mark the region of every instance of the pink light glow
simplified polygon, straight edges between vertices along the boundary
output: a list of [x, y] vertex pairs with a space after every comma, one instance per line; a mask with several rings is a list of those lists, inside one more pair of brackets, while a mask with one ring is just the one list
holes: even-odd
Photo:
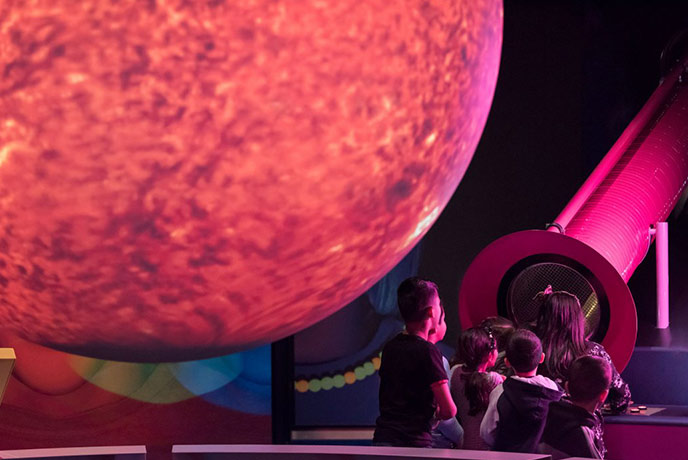
[[669, 327], [669, 273], [668, 222], [658, 222], [655, 233], [656, 239], [656, 256], [657, 302], [657, 328], [665, 329]]
[[626, 282], [643, 259], [651, 242], [649, 231], [650, 226], [666, 219], [678, 200], [688, 181], [688, 91], [685, 82], [685, 65], [688, 61], [684, 60], [684, 65], [678, 66], [662, 83], [599, 165], [555, 221], [564, 227], [566, 234], [583, 242], [596, 250], [612, 264]]

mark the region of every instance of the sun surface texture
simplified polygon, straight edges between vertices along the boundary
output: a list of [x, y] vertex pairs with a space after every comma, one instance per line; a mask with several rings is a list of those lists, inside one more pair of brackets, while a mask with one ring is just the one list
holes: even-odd
[[502, 5], [500, 1], [278, 0], [197, 1], [5, 0], [0, 5], [0, 311], [3, 327], [35, 343], [101, 358], [135, 361], [176, 361], [214, 356], [270, 342], [303, 329], [339, 309], [377, 281], [419, 241], [447, 203], [468, 166], [484, 126], [494, 92], [502, 41]]

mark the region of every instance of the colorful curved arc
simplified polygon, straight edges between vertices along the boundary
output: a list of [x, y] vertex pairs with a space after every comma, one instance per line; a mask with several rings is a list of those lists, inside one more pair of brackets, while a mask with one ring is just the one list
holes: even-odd
[[[15, 348], [18, 359], [12, 376], [28, 389], [44, 396], [67, 397], [77, 394], [85, 384], [91, 384], [114, 395], [154, 404], [170, 404], [198, 397], [220, 406], [252, 414], [268, 414], [270, 409], [271, 365], [269, 345], [255, 349], [211, 359], [177, 363], [131, 363], [101, 360], [62, 352], [29, 342], [14, 335], [5, 332], [0, 334], [0, 341], [5, 345]], [[91, 410], [95, 401], [88, 401], [82, 408]]]

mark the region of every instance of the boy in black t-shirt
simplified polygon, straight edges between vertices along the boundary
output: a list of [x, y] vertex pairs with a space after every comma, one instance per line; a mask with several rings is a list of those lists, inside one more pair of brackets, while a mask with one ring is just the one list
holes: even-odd
[[373, 444], [378, 445], [414, 447], [431, 447], [432, 443], [431, 432], [433, 415], [442, 420], [456, 416], [456, 409], [449, 390], [447, 377], [439, 349], [428, 341], [428, 337], [437, 327], [442, 310], [436, 284], [419, 278], [409, 278], [401, 283], [397, 291], [398, 304], [401, 315], [406, 324], [406, 330], [396, 336], [385, 345], [382, 352], [382, 360], [379, 374], [381, 379], [379, 396], [380, 414], [377, 420]]

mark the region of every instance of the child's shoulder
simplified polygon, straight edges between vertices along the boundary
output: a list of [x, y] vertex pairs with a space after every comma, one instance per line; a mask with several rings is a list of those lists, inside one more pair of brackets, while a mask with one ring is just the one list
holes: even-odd
[[489, 371], [486, 373], [491, 382], [495, 383], [496, 384], [501, 384], [505, 380], [505, 376], [497, 372], [493, 371]]
[[387, 343], [383, 348], [383, 352], [394, 349], [403, 352], [438, 355], [441, 361], [442, 354], [437, 346], [420, 337], [414, 335], [401, 332], [389, 341]]
[[586, 341], [586, 354], [589, 356], [600, 357], [611, 362], [611, 358], [610, 358], [608, 353], [604, 347], [604, 346], [596, 342], [590, 341]]
[[525, 383], [545, 388], [550, 390], [557, 391], [561, 391], [561, 387], [557, 383], [551, 379], [545, 376], [539, 374], [532, 377], [520, 377], [516, 375], [511, 376], [507, 380], [511, 379]]

